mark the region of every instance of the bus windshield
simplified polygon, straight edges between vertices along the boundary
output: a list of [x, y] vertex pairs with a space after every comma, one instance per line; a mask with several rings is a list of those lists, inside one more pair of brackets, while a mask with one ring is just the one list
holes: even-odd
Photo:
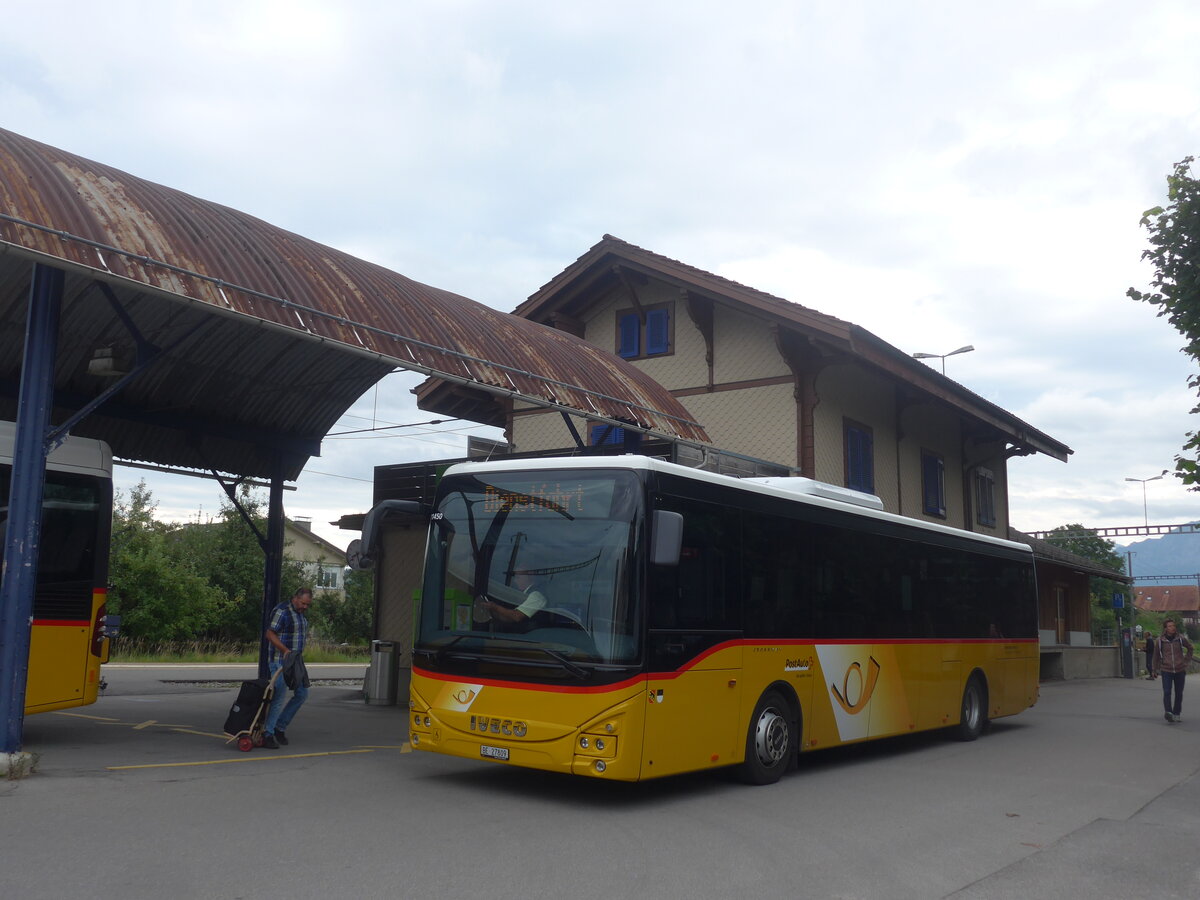
[[452, 658], [476, 666], [483, 660], [491, 670], [509, 663], [532, 676], [592, 678], [597, 665], [629, 665], [639, 658], [631, 561], [641, 505], [640, 479], [632, 472], [559, 470], [446, 475], [440, 488], [440, 501], [432, 519], [416, 651], [441, 669]]

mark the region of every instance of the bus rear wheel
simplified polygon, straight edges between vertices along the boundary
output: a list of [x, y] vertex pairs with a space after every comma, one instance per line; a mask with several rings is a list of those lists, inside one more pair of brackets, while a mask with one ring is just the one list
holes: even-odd
[[799, 736], [799, 730], [790, 707], [777, 691], [766, 691], [760, 699], [750, 720], [746, 742], [745, 759], [737, 772], [744, 783], [761, 785], [773, 783], [779, 780], [796, 754]]
[[960, 712], [960, 722], [955, 732], [958, 739], [965, 742], [974, 741], [982, 732], [986, 724], [986, 693], [979, 675], [973, 675], [968, 681], [965, 687]]

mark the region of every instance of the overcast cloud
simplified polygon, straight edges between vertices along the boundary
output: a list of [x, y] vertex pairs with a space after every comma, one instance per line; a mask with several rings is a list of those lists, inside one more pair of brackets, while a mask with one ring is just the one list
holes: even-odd
[[[700, 3], [272, 2], [19, 4], [0, 37], [0, 126], [230, 207], [507, 312], [607, 233], [860, 325], [906, 351], [945, 352], [970, 342], [977, 350], [946, 361], [947, 374], [1076, 450], [1068, 465], [1039, 457], [1011, 463], [1012, 523], [1027, 531], [1064, 524], [1127, 525], [1143, 521], [1142, 486], [1123, 481], [1168, 470], [1193, 422], [1181, 336], [1124, 292], [1148, 281], [1140, 213], [1164, 200], [1166, 175], [1177, 160], [1200, 150], [1200, 13], [1192, 2], [1018, 2], [987, 9], [959, 2], [792, 2]], [[285, 501], [290, 516], [312, 516], [320, 532], [341, 545], [351, 536], [323, 523], [368, 508], [373, 465], [462, 455], [466, 433], [495, 436], [495, 431], [457, 422], [329, 439]], [[428, 420], [407, 391], [419, 378], [399, 374], [365, 397], [335, 431]], [[219, 507], [220, 493], [210, 482], [148, 476], [165, 518], [209, 515]], [[1145, 486], [1149, 521], [1174, 524], [1198, 518], [1198, 497], [1169, 478]], [[123, 470], [118, 484], [135, 484], [141, 473]]]

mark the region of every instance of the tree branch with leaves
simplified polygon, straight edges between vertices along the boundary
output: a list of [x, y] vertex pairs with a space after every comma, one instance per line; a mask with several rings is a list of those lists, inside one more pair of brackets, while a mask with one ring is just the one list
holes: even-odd
[[[1187, 340], [1181, 351], [1200, 363], [1200, 181], [1190, 173], [1194, 157], [1188, 156], [1176, 164], [1168, 178], [1168, 205], [1154, 207], [1144, 212], [1139, 224], [1148, 230], [1150, 248], [1142, 252], [1142, 258], [1152, 263], [1155, 269], [1149, 292], [1130, 287], [1126, 294], [1135, 301], [1150, 303], [1159, 307], [1158, 316], [1164, 316]], [[1187, 434], [1181, 453], [1176, 458], [1176, 475], [1194, 490], [1200, 490], [1200, 433], [1193, 431]], [[1188, 380], [1189, 387], [1200, 392], [1200, 374], [1192, 374]], [[1200, 412], [1198, 404], [1190, 410], [1194, 414]]]

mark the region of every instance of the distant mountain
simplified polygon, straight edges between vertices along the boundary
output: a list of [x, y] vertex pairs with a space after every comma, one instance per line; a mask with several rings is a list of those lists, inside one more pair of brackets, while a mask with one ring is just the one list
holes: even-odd
[[[1132, 571], [1134, 576], [1162, 575], [1166, 576], [1183, 575], [1194, 575], [1200, 572], [1200, 533], [1184, 534], [1175, 532], [1159, 537], [1149, 538], [1126, 545], [1116, 545], [1116, 550], [1123, 555], [1131, 551], [1135, 554], [1132, 559]], [[1186, 579], [1185, 583], [1195, 584], [1195, 579]]]

